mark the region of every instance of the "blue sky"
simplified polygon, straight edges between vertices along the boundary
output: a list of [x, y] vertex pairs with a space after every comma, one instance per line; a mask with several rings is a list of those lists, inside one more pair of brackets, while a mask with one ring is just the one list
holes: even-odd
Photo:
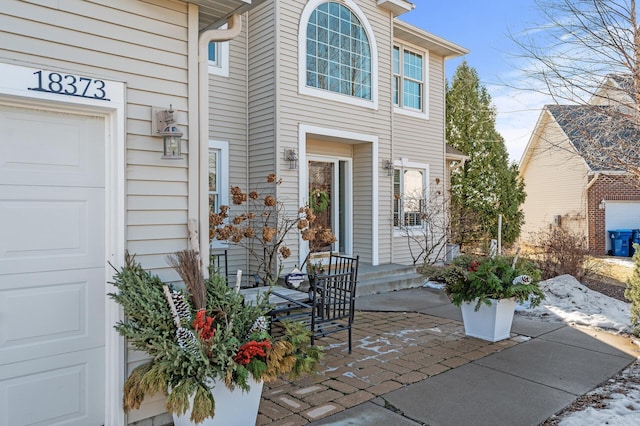
[[544, 104], [551, 102], [543, 96], [527, 92], [520, 92], [507, 87], [504, 82], [515, 83], [522, 79], [522, 73], [516, 68], [514, 54], [520, 53], [518, 48], [508, 36], [509, 32], [516, 34], [526, 29], [531, 29], [534, 22], [540, 22], [540, 13], [536, 8], [534, 0], [412, 0], [416, 7], [413, 11], [402, 15], [401, 19], [434, 34], [468, 49], [470, 53], [461, 58], [448, 60], [446, 64], [447, 77], [450, 81], [457, 66], [464, 60], [477, 71], [482, 84], [488, 89], [498, 113], [496, 124], [497, 129], [504, 138], [511, 160], [519, 161]]

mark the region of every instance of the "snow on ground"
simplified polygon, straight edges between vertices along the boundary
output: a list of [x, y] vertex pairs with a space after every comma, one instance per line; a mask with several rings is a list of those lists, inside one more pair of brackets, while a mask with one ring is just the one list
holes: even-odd
[[580, 283], [577, 279], [570, 275], [562, 275], [539, 283], [545, 294], [545, 298], [540, 306], [527, 309], [521, 305], [517, 309], [519, 314], [524, 316], [545, 318], [563, 322], [574, 325], [580, 325], [605, 330], [616, 333], [630, 333], [630, 304], [614, 299], [596, 291], [591, 290]]
[[[545, 300], [536, 308], [517, 307], [518, 315], [538, 318], [601, 329], [618, 334], [630, 332], [630, 304], [612, 298], [587, 288], [571, 275], [563, 275], [539, 283], [545, 294]], [[566, 426], [601, 425], [640, 425], [640, 362], [637, 360], [616, 379], [612, 379], [604, 385], [586, 395], [598, 404], [589, 404], [581, 411], [570, 411], [561, 415], [559, 425]]]

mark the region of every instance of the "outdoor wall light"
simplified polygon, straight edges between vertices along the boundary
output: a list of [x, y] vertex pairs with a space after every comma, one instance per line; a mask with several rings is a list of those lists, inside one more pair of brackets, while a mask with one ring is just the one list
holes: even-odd
[[160, 158], [165, 159], [182, 159], [181, 148], [181, 138], [183, 134], [175, 125], [174, 111], [171, 104], [169, 110], [160, 110], [155, 112], [156, 118], [157, 134], [163, 137], [164, 145], [164, 155]]
[[386, 170], [388, 176], [392, 176], [393, 174], [394, 166], [392, 161], [390, 160], [383, 160], [382, 167], [382, 168]]
[[298, 167], [298, 154], [296, 149], [285, 149], [285, 160], [289, 161], [289, 169], [297, 169]]
[[606, 202], [604, 198], [603, 197], [599, 205], [599, 209], [601, 210], [605, 210], [606, 206]]

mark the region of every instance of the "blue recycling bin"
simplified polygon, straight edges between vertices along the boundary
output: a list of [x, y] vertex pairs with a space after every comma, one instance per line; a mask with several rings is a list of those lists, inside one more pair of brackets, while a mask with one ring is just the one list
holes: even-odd
[[633, 256], [635, 252], [633, 245], [634, 244], [640, 244], [640, 229], [634, 229], [633, 231], [632, 238], [630, 244], [630, 256]]
[[633, 234], [633, 230], [629, 229], [617, 229], [619, 230], [608, 231], [611, 239], [612, 254], [615, 256], [628, 257], [630, 256], [630, 242], [632, 238]]

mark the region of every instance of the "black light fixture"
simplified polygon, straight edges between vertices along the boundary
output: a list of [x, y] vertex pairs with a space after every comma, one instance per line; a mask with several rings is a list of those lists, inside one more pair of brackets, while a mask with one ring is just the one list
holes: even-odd
[[383, 160], [382, 164], [382, 168], [386, 170], [388, 176], [392, 176], [393, 174], [394, 166], [392, 161], [390, 160]]
[[183, 158], [181, 152], [181, 139], [183, 134], [175, 125], [174, 111], [171, 104], [169, 110], [161, 110], [156, 112], [157, 134], [163, 137], [164, 145], [164, 154], [161, 158], [170, 160], [181, 159]]
[[296, 149], [285, 149], [285, 160], [289, 161], [289, 169], [297, 169], [298, 167], [298, 154]]

